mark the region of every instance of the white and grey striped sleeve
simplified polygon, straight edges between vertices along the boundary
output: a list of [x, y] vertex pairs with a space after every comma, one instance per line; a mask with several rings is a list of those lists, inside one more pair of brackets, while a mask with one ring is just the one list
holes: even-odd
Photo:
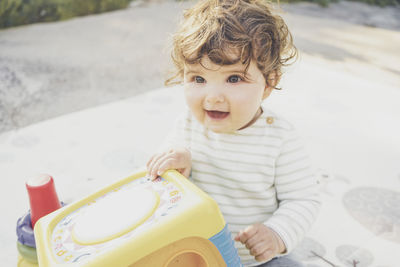
[[305, 151], [303, 144], [295, 131], [291, 129], [287, 131], [283, 140], [280, 152], [275, 163], [275, 186], [278, 202], [278, 208], [273, 215], [265, 224], [277, 233], [282, 239], [286, 246], [286, 254], [293, 250], [296, 246], [303, 238], [305, 234], [311, 227], [317, 216], [320, 205], [320, 201], [318, 195], [318, 183], [311, 166], [309, 157]]

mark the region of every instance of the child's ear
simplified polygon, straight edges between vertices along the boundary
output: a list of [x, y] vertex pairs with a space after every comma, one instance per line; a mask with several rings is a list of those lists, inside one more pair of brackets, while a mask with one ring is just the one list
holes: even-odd
[[268, 85], [266, 85], [264, 91], [262, 99], [264, 100], [265, 99], [270, 95], [273, 89], [273, 88]]
[[264, 90], [263, 99], [266, 99], [271, 93], [274, 88], [275, 88], [279, 81], [279, 77], [280, 79], [278, 72], [275, 70], [269, 73], [267, 77], [265, 89]]

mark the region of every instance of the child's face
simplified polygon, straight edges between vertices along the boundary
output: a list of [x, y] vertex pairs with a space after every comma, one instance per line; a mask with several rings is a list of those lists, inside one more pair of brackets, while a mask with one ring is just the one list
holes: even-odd
[[184, 71], [184, 79], [185, 95], [188, 106], [195, 117], [201, 123], [207, 128], [217, 133], [227, 133], [235, 131], [248, 125], [254, 118], [260, 114], [260, 107], [262, 100], [269, 96], [272, 88], [268, 87], [263, 75], [254, 62], [250, 62], [246, 77], [244, 75], [245, 65], [238, 63], [231, 65], [224, 65], [222, 66], [212, 63], [208, 57], [204, 56], [201, 61], [202, 64], [186, 64]]

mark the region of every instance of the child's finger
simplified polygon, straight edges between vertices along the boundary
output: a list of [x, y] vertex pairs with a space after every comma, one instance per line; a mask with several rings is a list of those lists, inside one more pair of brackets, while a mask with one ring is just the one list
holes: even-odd
[[152, 159], [150, 163], [149, 161], [148, 168], [148, 175], [149, 175], [151, 179], [155, 179], [157, 177], [156, 172], [157, 174], [157, 167], [159, 164], [159, 160], [167, 153], [163, 152], [165, 153], [156, 154]]
[[169, 169], [173, 169], [177, 168], [175, 160], [173, 158], [167, 157], [161, 162], [158, 168], [157, 174], [160, 175], [165, 171]]
[[244, 232], [249, 234], [252, 235], [256, 234], [258, 230], [258, 224], [253, 224], [255, 225], [251, 225], [245, 228], [244, 231]]
[[189, 178], [191, 170], [191, 168], [189, 167], [185, 167], [187, 168], [182, 168], [179, 170], [181, 173], [183, 175], [187, 178]]
[[271, 252], [273, 251], [269, 249], [265, 251], [262, 254], [255, 256], [256, 261], [268, 261], [270, 260], [275, 256], [273, 252]]
[[235, 241], [240, 242], [240, 231], [234, 238]]
[[151, 165], [155, 158], [158, 154], [154, 154], [154, 156], [153, 154], [147, 162], [146, 163], [146, 167], [148, 171], [151, 167]]
[[160, 171], [160, 166], [161, 166], [166, 162], [170, 160], [172, 155], [169, 153], [164, 153], [162, 156], [158, 157], [154, 163], [152, 165], [152, 169], [150, 174], [153, 180], [154, 179], [163, 171]]
[[260, 237], [260, 235], [256, 234], [253, 235], [247, 240], [245, 244], [247, 249], [251, 250], [253, 248], [258, 244], [263, 241]]
[[268, 247], [264, 242], [260, 242], [256, 244], [250, 249], [249, 250], [251, 255], [256, 256], [254, 257], [260, 256], [269, 249], [269, 245]]
[[239, 232], [239, 240], [242, 244], [246, 244], [247, 240], [257, 233], [257, 228], [252, 225], [252, 226], [247, 227], [246, 229]]
[[153, 155], [152, 155], [150, 159], [147, 161], [146, 166], [148, 170], [152, 168], [151, 167], [156, 158], [161, 154], [158, 153]]
[[148, 160], [146, 164], [146, 165], [148, 168], [151, 163], [152, 162], [164, 154], [166, 154], [166, 152], [165, 151], [161, 151], [163, 152], [154, 153]]

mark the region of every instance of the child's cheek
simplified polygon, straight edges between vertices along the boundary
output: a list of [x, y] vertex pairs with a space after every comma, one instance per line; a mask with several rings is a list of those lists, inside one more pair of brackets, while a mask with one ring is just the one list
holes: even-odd
[[190, 87], [189, 87], [185, 89], [185, 94], [186, 102], [190, 105], [199, 105], [202, 101], [201, 91], [200, 90], [196, 90], [196, 88]]
[[192, 91], [194, 90], [186, 90], [185, 93], [186, 104], [192, 113], [194, 115], [199, 119], [200, 114], [203, 110], [202, 105], [202, 103], [200, 99], [197, 95], [198, 94]]

